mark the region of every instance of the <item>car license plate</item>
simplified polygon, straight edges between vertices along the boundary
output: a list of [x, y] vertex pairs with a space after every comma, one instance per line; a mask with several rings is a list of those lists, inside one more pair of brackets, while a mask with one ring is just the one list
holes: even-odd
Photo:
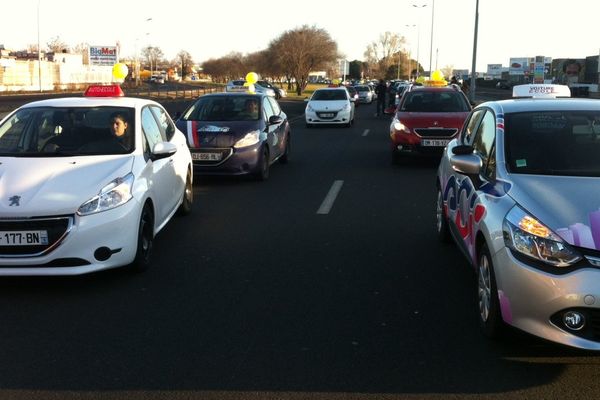
[[0, 246], [17, 246], [40, 245], [48, 245], [48, 235], [46, 230], [42, 230], [40, 231], [0, 231]]
[[422, 146], [427, 147], [446, 147], [450, 140], [442, 139], [423, 139], [421, 143]]
[[222, 153], [192, 153], [192, 158], [193, 160], [202, 161], [220, 161], [222, 157]]
[[320, 116], [324, 118], [330, 118], [334, 116], [334, 114], [332, 113], [321, 113]]

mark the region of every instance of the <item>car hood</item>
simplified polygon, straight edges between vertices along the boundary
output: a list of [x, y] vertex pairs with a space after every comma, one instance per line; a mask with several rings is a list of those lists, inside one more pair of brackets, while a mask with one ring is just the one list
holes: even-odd
[[116, 178], [124, 176], [132, 171], [133, 155], [116, 155], [114, 156], [91, 156], [48, 158], [24, 158], [4, 157], [0, 159], [0, 217], [21, 217], [73, 214], [85, 202], [99, 193], [102, 188]]
[[565, 177], [534, 175], [525, 175], [511, 174], [510, 180], [512, 184], [509, 194], [521, 207], [559, 235], [567, 242], [573, 245], [591, 249], [600, 250], [600, 199], [593, 193], [600, 193], [600, 179], [591, 177]]
[[262, 126], [262, 121], [177, 121], [177, 127], [186, 134], [188, 145], [192, 148], [224, 148], [231, 147], [248, 133], [255, 130], [261, 130]]
[[311, 100], [306, 107], [310, 106], [316, 111], [320, 112], [325, 111], [339, 111], [343, 109], [350, 102], [346, 100]]
[[460, 129], [470, 112], [442, 113], [408, 112], [403, 112], [396, 113], [396, 118], [402, 122], [406, 127], [441, 128], [447, 127]]

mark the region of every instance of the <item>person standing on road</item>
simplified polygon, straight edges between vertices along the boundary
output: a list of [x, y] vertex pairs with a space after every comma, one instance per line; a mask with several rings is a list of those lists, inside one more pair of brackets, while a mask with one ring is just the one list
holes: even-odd
[[383, 79], [380, 79], [379, 83], [378, 84], [375, 89], [375, 93], [377, 94], [377, 107], [376, 116], [380, 116], [380, 109], [382, 115], [384, 112], [386, 101], [385, 103], [386, 98], [387, 88], [385, 83]]

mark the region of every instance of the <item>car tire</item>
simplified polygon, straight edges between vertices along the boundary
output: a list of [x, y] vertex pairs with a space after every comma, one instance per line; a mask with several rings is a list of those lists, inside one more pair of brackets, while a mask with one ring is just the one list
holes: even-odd
[[149, 203], [146, 203], [141, 213], [138, 231], [138, 236], [136, 250], [136, 254], [133, 262], [130, 264], [129, 269], [134, 272], [142, 272], [146, 270], [150, 267], [150, 261], [153, 247], [154, 235], [154, 218], [152, 209]]
[[178, 215], [183, 216], [188, 215], [192, 212], [193, 196], [193, 184], [191, 179], [191, 175], [189, 171], [186, 177], [186, 181], [183, 194], [182, 195], [182, 201], [178, 209]]
[[282, 154], [278, 161], [282, 164], [287, 164], [289, 161], [291, 150], [291, 132], [288, 132], [286, 139], [285, 149], [283, 155]]
[[258, 181], [266, 181], [269, 177], [269, 169], [270, 165], [269, 160], [269, 152], [266, 146], [265, 146], [262, 151], [260, 159], [258, 168], [254, 175], [255, 179]]
[[482, 331], [487, 337], [494, 339], [498, 339], [503, 336], [505, 328], [502, 318], [499, 299], [494, 270], [490, 253], [486, 243], [484, 243], [479, 250], [478, 254], [477, 275], [477, 287], [479, 324]]
[[445, 212], [443, 197], [441, 190], [439, 187], [437, 192], [436, 207], [436, 228], [438, 240], [443, 243], [449, 243], [451, 240], [449, 228], [448, 223], [448, 218]]

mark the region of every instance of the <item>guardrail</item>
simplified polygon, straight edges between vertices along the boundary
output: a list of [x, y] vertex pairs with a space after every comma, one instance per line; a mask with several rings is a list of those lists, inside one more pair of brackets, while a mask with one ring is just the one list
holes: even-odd
[[208, 86], [210, 87], [188, 88], [169, 88], [165, 89], [158, 87], [154, 88], [134, 89], [125, 89], [126, 96], [133, 97], [139, 97], [157, 99], [163, 100], [168, 99], [193, 99], [206, 94], [213, 93], [224, 92], [224, 86]]

